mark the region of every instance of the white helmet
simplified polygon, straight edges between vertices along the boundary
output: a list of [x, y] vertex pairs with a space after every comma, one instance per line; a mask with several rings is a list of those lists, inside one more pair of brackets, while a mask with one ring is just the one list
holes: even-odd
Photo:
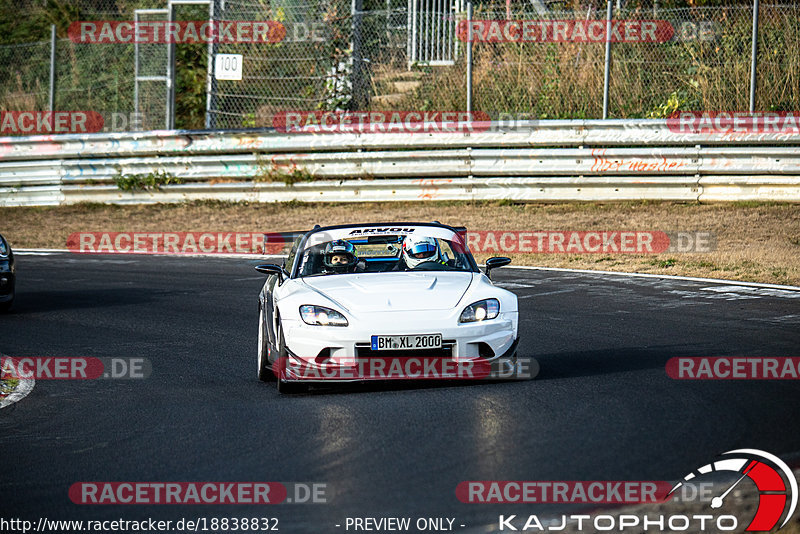
[[410, 235], [404, 239], [402, 246], [402, 252], [403, 258], [408, 268], [413, 269], [422, 263], [439, 260], [439, 248], [435, 239], [431, 237], [426, 237]]

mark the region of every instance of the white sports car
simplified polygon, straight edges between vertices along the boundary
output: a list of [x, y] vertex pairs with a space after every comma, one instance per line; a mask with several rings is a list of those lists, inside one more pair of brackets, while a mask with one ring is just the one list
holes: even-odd
[[460, 372], [480, 363], [515, 362], [518, 342], [518, 304], [516, 295], [493, 284], [489, 277], [491, 269], [511, 263], [509, 258], [489, 258], [483, 275], [466, 245], [465, 229], [435, 223], [356, 224], [322, 227], [298, 235], [283, 266], [272, 264], [256, 266], [257, 271], [269, 275], [259, 296], [258, 375], [263, 382], [277, 378], [279, 392], [301, 392], [311, 381], [351, 381], [397, 378], [437, 378], [476, 377]]

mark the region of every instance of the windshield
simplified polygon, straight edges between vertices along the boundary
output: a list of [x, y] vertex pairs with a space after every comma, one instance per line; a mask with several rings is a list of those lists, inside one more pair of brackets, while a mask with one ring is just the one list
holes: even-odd
[[302, 251], [297, 272], [299, 277], [343, 274], [412, 271], [455, 271], [474, 272], [478, 267], [458, 236], [453, 236], [453, 240], [427, 235], [423, 232], [412, 235], [376, 235], [364, 237], [348, 237], [315, 242]]

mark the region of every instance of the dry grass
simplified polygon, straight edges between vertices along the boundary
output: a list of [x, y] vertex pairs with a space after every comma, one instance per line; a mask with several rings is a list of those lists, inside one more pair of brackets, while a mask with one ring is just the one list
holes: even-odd
[[[749, 43], [751, 30], [751, 13], [747, 6], [732, 5], [701, 12], [719, 23], [709, 39], [674, 39], [665, 43], [620, 44], [612, 46], [610, 118], [664, 118], [676, 110], [739, 110], [748, 108], [747, 93], [750, 65], [743, 43]], [[478, 43], [473, 44], [473, 109], [491, 114], [499, 112], [519, 112], [543, 119], [599, 118], [602, 114], [602, 100], [605, 47], [603, 43]], [[800, 92], [796, 77], [800, 55], [791, 53], [800, 41], [800, 12], [795, 5], [761, 7], [757, 109], [796, 110]], [[395, 105], [397, 109], [462, 110], [465, 102], [465, 59], [463, 53], [452, 67], [421, 68], [425, 75], [422, 86]], [[663, 19], [672, 20], [679, 29], [683, 22], [699, 22], [699, 10], [660, 11]], [[587, 17], [585, 2], [574, 2], [572, 11], [561, 12], [557, 18], [582, 20]], [[488, 20], [506, 17], [502, 9], [478, 8], [473, 18]], [[648, 18], [648, 12], [632, 11], [620, 18]], [[592, 18], [603, 18], [604, 12], [594, 11]]]
[[[738, 204], [710, 205], [670, 203], [523, 204], [460, 202], [331, 204], [262, 204], [199, 202], [169, 205], [123, 206], [93, 204], [56, 207], [19, 208], [0, 208], [0, 231], [17, 248], [66, 248], [67, 236], [75, 232], [101, 231], [118, 232], [148, 231], [153, 232], [187, 231], [271, 232], [309, 229], [315, 224], [390, 221], [438, 221], [453, 225], [466, 225], [470, 230], [549, 231], [629, 230], [652, 231], [707, 231], [716, 234], [717, 249], [710, 253], [637, 255], [623, 254], [514, 254], [514, 264], [696, 276], [800, 285], [800, 206], [791, 204]], [[484, 260], [488, 255], [478, 254], [478, 261]]]

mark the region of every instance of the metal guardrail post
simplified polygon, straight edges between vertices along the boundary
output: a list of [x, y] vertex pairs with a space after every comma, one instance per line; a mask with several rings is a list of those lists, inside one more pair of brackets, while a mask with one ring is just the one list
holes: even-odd
[[752, 30], [751, 55], [750, 95], [749, 96], [749, 112], [752, 113], [755, 111], [756, 87], [756, 78], [757, 58], [758, 40], [759, 0], [754, 0]]
[[51, 42], [50, 65], [49, 91], [48, 110], [53, 113], [55, 107], [55, 95], [56, 73], [55, 71], [56, 67], [56, 47], [57, 43], [56, 32], [56, 25], [51, 23]]
[[609, 96], [611, 49], [612, 10], [613, 9], [611, 0], [607, 0], [606, 36], [605, 59], [603, 97], [603, 119], [608, 119]]
[[467, 34], [466, 73], [466, 111], [472, 113], [472, 97], [473, 87], [472, 83], [473, 79], [473, 53], [472, 30], [473, 5], [471, 0], [467, 2]]

